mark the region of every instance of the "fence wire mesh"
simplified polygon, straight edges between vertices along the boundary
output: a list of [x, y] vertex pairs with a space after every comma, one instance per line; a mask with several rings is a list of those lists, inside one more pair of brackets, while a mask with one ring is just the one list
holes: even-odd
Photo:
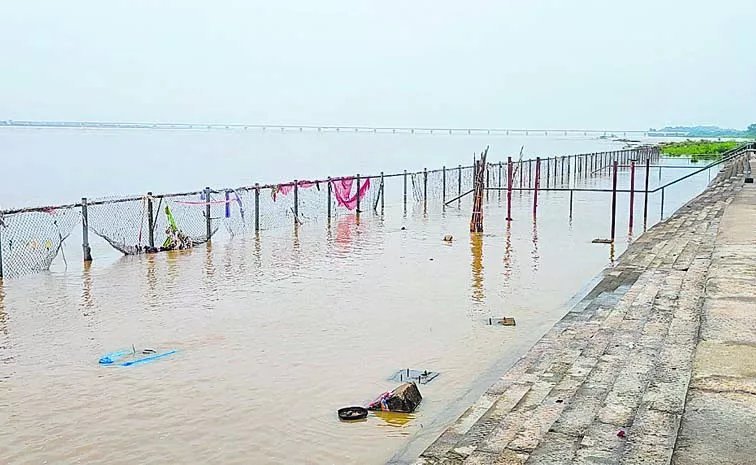
[[[212, 191], [208, 199], [204, 192], [139, 197], [91, 199], [88, 205], [87, 228], [124, 254], [147, 253], [152, 231], [153, 245], [158, 249], [176, 239], [176, 232], [191, 246], [205, 242], [208, 238], [208, 218], [206, 212], [209, 204], [210, 237], [214, 235], [222, 225], [232, 237], [255, 231], [257, 215], [260, 231], [295, 225], [295, 220], [301, 224], [324, 222], [330, 213], [332, 218], [347, 217], [355, 212], [355, 202], [349, 202], [349, 208], [339, 204], [332, 188], [329, 202], [329, 182], [324, 180], [316, 182], [300, 182], [295, 194], [292, 183], [258, 188], [250, 187]], [[80, 204], [43, 209], [6, 210], [0, 213], [0, 226], [1, 276], [13, 277], [32, 272], [47, 270], [62, 249], [61, 245], [81, 220]], [[371, 183], [360, 200], [359, 211], [366, 213], [379, 210], [383, 204], [388, 206], [405, 204], [405, 209], [424, 214], [473, 189], [474, 167], [458, 167], [386, 176], [382, 189], [381, 176], [362, 177], [359, 184]], [[564, 174], [565, 162], [574, 176], [585, 176], [589, 166], [627, 154], [621, 151], [599, 154], [586, 154], [570, 158], [543, 158], [541, 168], [541, 185], [558, 186], [570, 178]], [[533, 186], [535, 164], [532, 160], [513, 160], [512, 186]], [[507, 186], [507, 163], [488, 164], [486, 179], [488, 187], [499, 188]], [[634, 155], [640, 160], [647, 156], [658, 156], [658, 150], [641, 148]], [[348, 196], [353, 196], [357, 189], [355, 182]], [[152, 222], [149, 215], [150, 205], [152, 209]]]
[[0, 247], [2, 247], [2, 255], [3, 277], [17, 277], [32, 273], [49, 270], [50, 266], [55, 258], [62, 249], [62, 244], [81, 220], [80, 212], [73, 208], [61, 208], [42, 211], [32, 211], [0, 216]]

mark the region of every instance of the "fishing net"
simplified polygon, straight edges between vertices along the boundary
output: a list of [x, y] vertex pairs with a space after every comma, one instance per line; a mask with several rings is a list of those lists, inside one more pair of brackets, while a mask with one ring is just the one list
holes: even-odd
[[226, 190], [221, 194], [227, 202], [223, 207], [223, 223], [227, 230], [231, 236], [244, 235], [251, 231], [254, 231], [255, 197], [255, 189], [237, 189], [235, 190]]
[[[259, 211], [260, 230], [267, 230], [294, 225], [294, 198], [293, 191], [285, 194], [274, 188], [266, 188], [260, 190]], [[254, 219], [251, 226], [254, 227]]]
[[32, 211], [10, 214], [0, 217], [0, 247], [2, 247], [2, 261], [4, 277], [16, 277], [31, 273], [49, 270], [50, 266], [57, 255], [62, 249], [62, 244], [80, 221], [81, 217], [78, 209], [70, 208], [59, 208], [42, 211]]
[[88, 207], [88, 229], [106, 241], [113, 247], [125, 254], [139, 254], [148, 243], [149, 229], [147, 211], [147, 196], [142, 198], [123, 201], [111, 198], [104, 198], [91, 201]]
[[[88, 207], [88, 228], [116, 249], [127, 255], [145, 253], [149, 244], [150, 228], [149, 223], [148, 196], [140, 198], [132, 198], [128, 200], [100, 199], [92, 201]], [[202, 194], [191, 194], [166, 197], [152, 198], [154, 247], [180, 248], [189, 247], [206, 242], [205, 200]], [[211, 220], [220, 218], [224, 204], [211, 204]], [[218, 221], [212, 221], [211, 235], [218, 230]], [[175, 244], [175, 238], [183, 238], [180, 244]], [[169, 236], [174, 242], [166, 241]]]

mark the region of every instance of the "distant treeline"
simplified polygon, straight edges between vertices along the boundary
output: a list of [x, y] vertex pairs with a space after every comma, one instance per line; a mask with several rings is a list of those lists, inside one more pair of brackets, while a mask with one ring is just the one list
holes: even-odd
[[670, 134], [687, 137], [717, 138], [717, 137], [740, 138], [756, 137], [756, 124], [751, 124], [745, 130], [741, 130], [725, 128], [721, 128], [717, 126], [696, 126], [692, 127], [684, 126], [668, 126], [661, 129], [649, 128], [649, 135], [652, 136], [659, 133]]

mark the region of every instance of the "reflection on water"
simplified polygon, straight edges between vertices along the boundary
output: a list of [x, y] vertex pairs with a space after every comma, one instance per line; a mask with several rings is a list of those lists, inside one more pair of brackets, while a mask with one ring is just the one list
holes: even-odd
[[539, 262], [538, 241], [538, 233], [537, 218], [534, 214], [533, 218], [532, 237], [532, 245], [533, 245], [531, 253], [532, 263], [532, 270], [537, 273], [538, 269]]
[[483, 233], [478, 233], [470, 232], [470, 239], [472, 258], [472, 301], [481, 304], [485, 302], [485, 294], [483, 286]]
[[504, 282], [508, 282], [510, 277], [512, 273], [512, 251], [511, 228], [511, 221], [508, 220], [506, 225], [505, 236], [505, 242], [504, 265]]
[[[374, 411], [374, 415], [382, 421], [381, 426], [386, 426], [394, 428], [403, 428], [418, 417], [414, 414], [411, 414], [395, 412], [381, 411]], [[410, 435], [409, 430], [405, 434]]]
[[92, 285], [91, 262], [85, 262], [82, 274], [82, 299], [81, 306], [83, 309], [83, 316], [89, 316], [95, 304], [92, 292]]

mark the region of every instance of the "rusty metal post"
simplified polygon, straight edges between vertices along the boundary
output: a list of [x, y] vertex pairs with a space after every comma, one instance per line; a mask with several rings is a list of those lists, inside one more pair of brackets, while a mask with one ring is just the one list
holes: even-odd
[[535, 164], [535, 169], [534, 192], [533, 209], [533, 213], [534, 219], [537, 215], [538, 195], [538, 190], [540, 186], [540, 165], [541, 161], [539, 156], [538, 158], [537, 156]]
[[424, 168], [423, 173], [423, 197], [424, 203], [428, 204], [427, 203], [427, 184], [428, 177], [427, 168]]
[[[446, 191], [446, 169], [445, 164], [442, 168], [442, 205], [445, 205]], [[383, 184], [383, 174], [381, 174], [381, 181]]]
[[630, 201], [629, 224], [629, 230], [632, 235], [632, 231], [634, 219], [634, 206], [635, 184], [635, 162], [631, 160], [630, 169]]
[[330, 175], [327, 179], [327, 217], [329, 224], [331, 219], [332, 213], [332, 181]]
[[83, 256], [84, 262], [92, 262], [91, 249], [89, 242], [88, 219], [88, 211], [87, 198], [83, 197], [81, 201], [82, 229], [83, 238], [82, 242]]
[[212, 234], [211, 211], [211, 207], [210, 188], [206, 186], [205, 191], [205, 202], [206, 232], [206, 239], [209, 243]]
[[[259, 183], [255, 183], [255, 192], [254, 196], [255, 210], [254, 216], [255, 226], [255, 232], [259, 232], [260, 228], [260, 187]], [[329, 219], [330, 217], [330, 200], [329, 202]], [[329, 195], [330, 193], [330, 182], [329, 184]]]
[[615, 236], [616, 210], [617, 188], [617, 176], [618, 162], [615, 160], [613, 164], [613, 168], [612, 191], [612, 198], [611, 221], [611, 241], [614, 242]]
[[649, 189], [650, 167], [651, 158], [647, 156], [646, 161], [644, 199], [643, 225], [644, 231], [646, 230], [647, 224], [648, 211]]
[[294, 180], [294, 214], [294, 219], [295, 225], [299, 224], [299, 214], [298, 216], [299, 211], [298, 190], [299, 181], [298, 180]]
[[512, 221], [511, 208], [512, 201], [513, 169], [513, 165], [511, 155], [507, 162], [507, 216], [506, 221]]
[[406, 213], [407, 205], [407, 170], [404, 170], [403, 177], [403, 200], [404, 210]]
[[359, 215], [360, 211], [360, 205], [361, 201], [360, 197], [361, 181], [359, 173], [356, 176], [357, 185], [356, 200], [356, 214]]
[[[458, 196], [461, 196], [462, 192], [461, 193], [462, 185], [462, 167], [461, 163], [458, 167]], [[461, 202], [461, 199], [458, 201]]]
[[[384, 174], [382, 170], [380, 176], [380, 187], [381, 209], [381, 214], [383, 214], [385, 206], [385, 189]], [[445, 170], [444, 172], [444, 196], [445, 194]]]

